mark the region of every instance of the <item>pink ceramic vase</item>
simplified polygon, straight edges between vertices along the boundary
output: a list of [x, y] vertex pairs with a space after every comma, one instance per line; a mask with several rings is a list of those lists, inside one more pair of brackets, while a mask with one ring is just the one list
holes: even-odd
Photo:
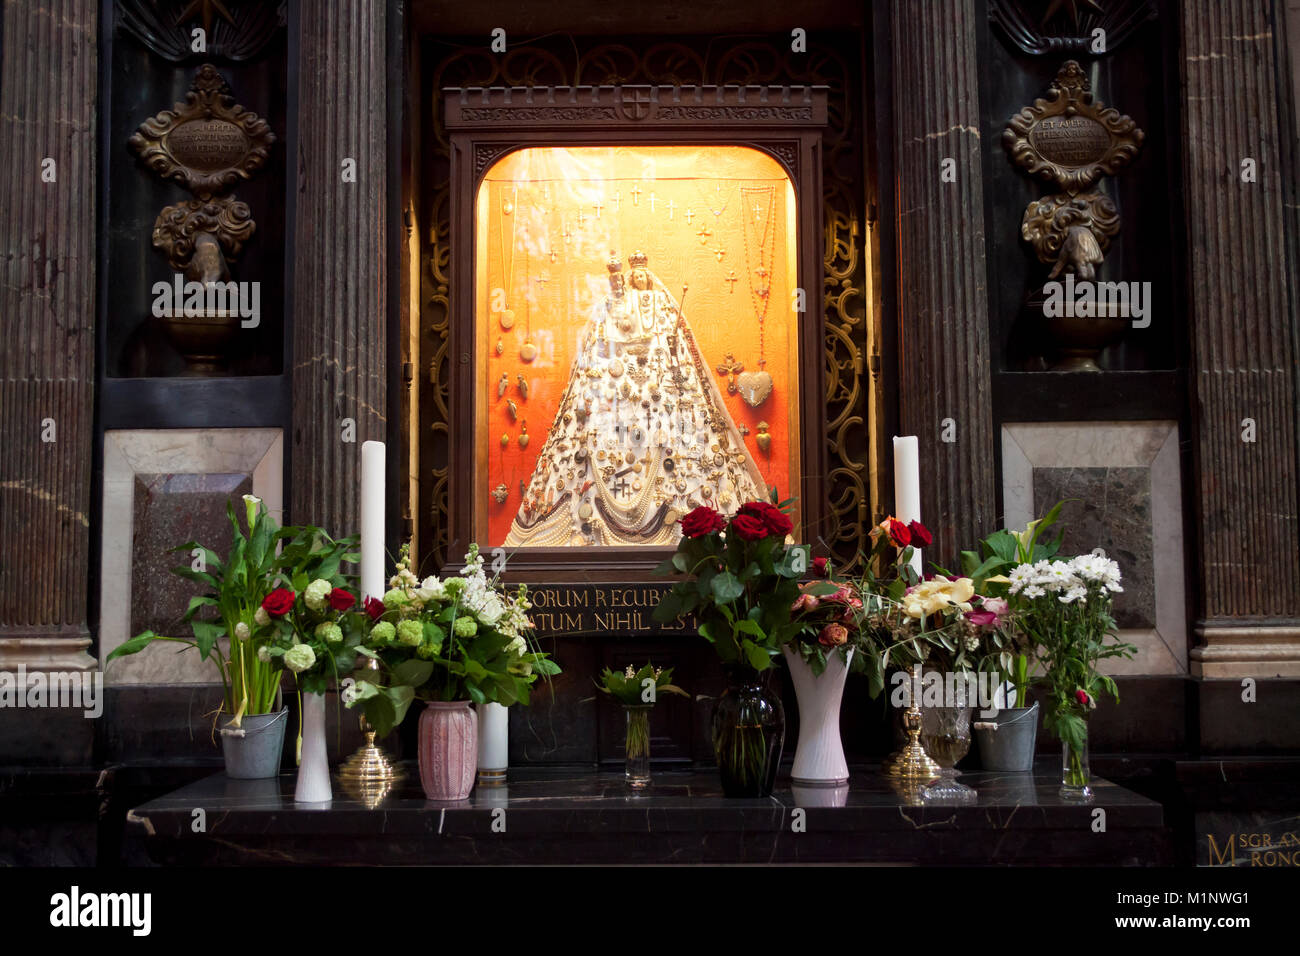
[[477, 716], [467, 701], [441, 702], [427, 702], [419, 722], [418, 761], [421, 783], [427, 798], [431, 800], [454, 801], [466, 799], [471, 791], [476, 774], [478, 745]]

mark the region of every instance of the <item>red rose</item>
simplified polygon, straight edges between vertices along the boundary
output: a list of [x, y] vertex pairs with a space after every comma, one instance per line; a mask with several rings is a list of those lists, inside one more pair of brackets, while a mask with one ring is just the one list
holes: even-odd
[[721, 531], [726, 527], [726, 522], [722, 515], [707, 506], [699, 506], [683, 517], [680, 523], [683, 537], [693, 538]]
[[1095, 709], [1095, 703], [1088, 693], [1082, 689], [1076, 689], [1075, 694], [1076, 701], [1079, 705], [1088, 709]]
[[281, 587], [275, 589], [263, 599], [261, 606], [271, 617], [282, 617], [292, 609], [296, 596], [295, 592], [287, 588]]
[[891, 540], [895, 546], [900, 549], [905, 548], [911, 544], [911, 534], [907, 526], [895, 519], [889, 518], [889, 533]]
[[354, 605], [356, 600], [354, 596], [346, 590], [339, 588], [334, 588], [327, 597], [329, 603], [332, 609], [338, 612], [346, 611]]
[[843, 625], [832, 623], [825, 626], [821, 631], [818, 637], [819, 643], [826, 647], [835, 647], [844, 644], [848, 638], [848, 631]]
[[757, 518], [763, 522], [770, 535], [782, 537], [792, 532], [793, 524], [787, 515], [775, 506], [767, 502], [759, 501], [745, 503], [740, 509], [738, 513], [743, 514]]
[[364, 604], [365, 610], [372, 621], [378, 620], [385, 610], [385, 608], [381, 600], [373, 597], [367, 597]]
[[908, 528], [910, 535], [910, 542], [914, 548], [925, 548], [930, 546], [932, 542], [932, 536], [928, 529], [918, 521], [909, 522]]
[[744, 540], [753, 541], [760, 540], [768, 536], [768, 528], [762, 519], [750, 514], [739, 513], [731, 519], [730, 528]]
[[830, 566], [829, 559], [825, 557], [818, 557], [813, 560], [812, 565], [812, 572], [814, 576], [824, 578], [830, 577]]

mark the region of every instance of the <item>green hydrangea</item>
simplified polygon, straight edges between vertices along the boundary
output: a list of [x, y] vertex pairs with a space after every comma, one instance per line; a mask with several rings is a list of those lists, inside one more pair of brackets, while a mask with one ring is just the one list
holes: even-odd
[[403, 620], [396, 625], [396, 638], [399, 643], [414, 647], [418, 646], [423, 638], [423, 626], [418, 620]]
[[397, 588], [392, 588], [384, 594], [382, 601], [386, 609], [391, 610], [400, 608], [408, 603], [408, 598], [404, 590]]
[[473, 637], [477, 632], [477, 623], [472, 617], [464, 616], [456, 618], [453, 624], [453, 630], [456, 636], [464, 638]]
[[396, 631], [394, 626], [391, 622], [381, 621], [374, 625], [370, 633], [370, 642], [376, 646], [383, 646], [389, 644], [394, 640]]
[[423, 642], [417, 647], [416, 652], [417, 657], [427, 660], [433, 659], [436, 655], [437, 651], [434, 644], [430, 642]]
[[317, 612], [323, 611], [327, 605], [327, 598], [333, 587], [329, 581], [322, 579], [316, 579], [309, 584], [304, 592], [304, 601], [308, 608]]
[[343, 638], [343, 634], [341, 629], [338, 624], [331, 622], [323, 622], [315, 628], [315, 637], [322, 640], [328, 644], [338, 644], [342, 642]]
[[443, 583], [448, 598], [454, 598], [464, 590], [467, 583], [465, 577], [450, 577]]
[[316, 657], [309, 644], [297, 644], [284, 653], [284, 665], [294, 673], [298, 674], [310, 669], [316, 663]]

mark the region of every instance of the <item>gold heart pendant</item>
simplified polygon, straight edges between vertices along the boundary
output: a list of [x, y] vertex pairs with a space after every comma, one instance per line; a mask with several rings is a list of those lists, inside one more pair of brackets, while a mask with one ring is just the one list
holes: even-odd
[[743, 400], [749, 405], [756, 408], [760, 406], [770, 397], [773, 390], [773, 381], [771, 375], [764, 370], [760, 370], [756, 372], [751, 371], [742, 373], [736, 377], [736, 386]]
[[758, 423], [758, 431], [756, 435], [756, 442], [763, 453], [767, 455], [770, 451], [771, 441], [771, 435], [768, 430], [769, 426], [767, 422], [763, 421]]

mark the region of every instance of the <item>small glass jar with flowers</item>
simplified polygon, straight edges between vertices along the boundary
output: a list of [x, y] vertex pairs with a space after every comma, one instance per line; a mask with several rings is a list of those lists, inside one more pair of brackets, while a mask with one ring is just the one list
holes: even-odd
[[650, 785], [650, 741], [649, 718], [660, 693], [665, 692], [689, 698], [689, 693], [671, 682], [672, 668], [657, 668], [648, 662], [640, 670], [629, 664], [623, 672], [604, 668], [598, 687], [622, 704], [626, 714], [625, 759], [625, 780], [632, 789], [644, 789]]

